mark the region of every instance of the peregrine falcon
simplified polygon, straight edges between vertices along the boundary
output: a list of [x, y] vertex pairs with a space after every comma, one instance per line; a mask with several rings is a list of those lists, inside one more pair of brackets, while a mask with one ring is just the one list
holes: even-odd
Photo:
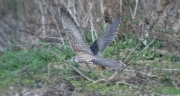
[[119, 29], [120, 23], [121, 14], [119, 14], [111, 26], [100, 35], [98, 39], [94, 41], [92, 45], [89, 47], [87, 42], [82, 34], [83, 32], [83, 28], [77, 25], [77, 24], [73, 18], [72, 17], [68, 10], [64, 7], [62, 7], [61, 10], [61, 14], [63, 27], [66, 35], [71, 45], [73, 50], [74, 50], [76, 54], [72, 59], [74, 61], [78, 63], [86, 63], [90, 64], [91, 63], [101, 66], [105, 67], [109, 67], [113, 69], [117, 69], [121, 66], [120, 65], [117, 60], [112, 60], [106, 59], [102, 57], [102, 54], [106, 48], [114, 39], [116, 34]]

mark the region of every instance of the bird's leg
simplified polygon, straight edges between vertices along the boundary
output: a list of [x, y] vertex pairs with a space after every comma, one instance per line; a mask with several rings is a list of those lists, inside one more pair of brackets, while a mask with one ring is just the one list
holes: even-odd
[[106, 68], [103, 66], [101, 66], [97, 65], [99, 70], [104, 71]]

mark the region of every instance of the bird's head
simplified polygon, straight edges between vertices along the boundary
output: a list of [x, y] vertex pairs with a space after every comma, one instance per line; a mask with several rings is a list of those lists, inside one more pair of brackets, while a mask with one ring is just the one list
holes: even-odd
[[75, 56], [70, 60], [73, 62], [77, 62], [78, 63], [79, 62], [79, 58], [76, 56]]

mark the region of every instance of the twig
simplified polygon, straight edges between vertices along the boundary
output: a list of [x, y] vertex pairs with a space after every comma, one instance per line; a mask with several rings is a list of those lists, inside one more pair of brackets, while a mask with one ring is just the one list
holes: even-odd
[[124, 82], [125, 81], [120, 81], [115, 84], [121, 84], [119, 83], [123, 84], [133, 87], [137, 89], [141, 89], [140, 90], [142, 89], [146, 92], [148, 92], [155, 95], [156, 96], [170, 96], [172, 95], [167, 95], [155, 93], [151, 91], [147, 91], [149, 90], [143, 88], [143, 87], [132, 84]]
[[89, 14], [91, 11], [94, 3], [92, 2], [90, 2], [89, 5], [90, 6], [88, 12]]
[[103, 1], [101, 0], [100, 0], [101, 12], [104, 13]]
[[86, 26], [88, 21], [89, 21], [90, 13], [89, 13], [85, 15], [81, 22], [82, 22], [82, 26], [85, 27]]
[[89, 81], [94, 81], [91, 79], [87, 76], [81, 72], [75, 67], [69, 63], [69, 62], [65, 60], [55, 53], [46, 49], [42, 47], [43, 49], [55, 55], [59, 58], [65, 62], [77, 72], [83, 77]]
[[106, 79], [100, 79], [92, 82], [95, 83], [103, 81], [106, 81]]
[[128, 83], [127, 83], [123, 81], [119, 81], [115, 83], [117, 84], [121, 84], [119, 83], [123, 84], [134, 87], [135, 88], [140, 89], [141, 87]]
[[64, 41], [62, 36], [61, 33], [61, 32], [58, 25], [56, 20], [54, 16], [53, 15], [52, 11], [46, 2], [47, 1], [41, 0], [44, 1], [45, 5], [47, 6], [52, 18], [54, 22], [57, 27], [58, 32], [61, 38], [61, 40], [64, 46]]
[[39, 36], [37, 36], [42, 38], [45, 39], [51, 39], [62, 40], [60, 38], [56, 37], [49, 37]]
[[[148, 45], [139, 52], [136, 56], [140, 55], [143, 51], [147, 49], [156, 39], [158, 37], [155, 37]], [[131, 63], [134, 58], [135, 60], [135, 57], [129, 61], [128, 64], [129, 66], [130, 63], [130, 61]], [[123, 67], [123, 69], [124, 69], [124, 68]]]
[[[100, 4], [102, 15], [104, 12], [103, 2], [104, 1], [100, 0]], [[105, 21], [103, 19], [103, 26], [105, 26]]]
[[45, 33], [45, 22], [44, 13], [41, 2], [39, 1], [41, 0], [38, 0], [38, 2], [40, 9], [41, 16], [42, 26], [42, 31], [44, 38], [46, 36]]
[[122, 0], [120, 0], [120, 12], [122, 15]]
[[138, 46], [139, 46], [140, 42], [138, 42], [138, 43], [135, 47], [128, 55], [124, 61], [125, 62], [129, 59], [131, 54], [135, 51]]
[[[84, 11], [83, 6], [81, 0], [77, 0], [79, 1], [80, 8], [80, 12], [84, 13]], [[81, 11], [82, 9], [83, 11], [83, 12]]]
[[151, 68], [157, 70], [158, 70], [171, 71], [180, 71], [180, 69], [173, 69], [161, 68]]
[[[65, 48], [70, 48], [70, 49], [72, 48], [67, 45], [65, 45], [54, 43], [47, 43], [39, 42], [39, 44], [41, 44], [45, 46], [48, 45], [55, 44], [59, 47], [58, 48], [62, 46], [65, 46]], [[56, 48], [58, 47], [53, 47]]]
[[68, 62], [67, 61], [65, 62], [69, 65], [77, 72], [83, 77], [89, 81], [94, 81], [91, 79], [87, 76], [81, 72], [75, 67]]
[[94, 38], [94, 33], [93, 35], [94, 31], [93, 33], [94, 29], [94, 27], [92, 21], [92, 14], [90, 15], [91, 17], [90, 21], [91, 27], [91, 33], [92, 41], [94, 42], [95, 41]]
[[160, 11], [159, 13], [158, 11], [158, 16], [156, 20], [154, 21], [156, 22], [152, 22], [154, 23], [150, 26], [149, 31], [151, 31], [152, 30], [154, 26], [157, 22], [159, 19], [160, 14], [161, 16], [162, 11]]
[[133, 16], [132, 19], [134, 19], [136, 14], [138, 4], [138, 0], [136, 0], [136, 3]]
[[[31, 35], [36, 37], [41, 40], [44, 40], [42, 38], [36, 35], [32, 32], [31, 32], [24, 30], [18, 29], [13, 27], [8, 23], [6, 22], [8, 21], [4, 21], [4, 25], [5, 24], [10, 28], [14, 30], [16, 30], [20, 32], [24, 32]], [[17, 27], [17, 26], [16, 25], [16, 27]]]
[[140, 51], [136, 56], [140, 55], [143, 51], [147, 49], [157, 38], [156, 36], [145, 48], [142, 48], [144, 49]]
[[[93, 22], [92, 12], [90, 15], [91, 19], [89, 20], [91, 25], [91, 33], [92, 41], [94, 42], [95, 41], [94, 36], [94, 31], [96, 34], [94, 27], [92, 20]], [[89, 14], [91, 10], [93, 5], [93, 2], [89, 3], [90, 7], [88, 12]], [[96, 36], [97, 38], [97, 33]]]
[[[120, 68], [114, 72], [115, 73], [111, 76], [110, 77], [108, 80], [113, 79], [117, 74], [121, 72], [130, 65], [130, 61], [131, 63], [134, 58], [135, 60], [135, 57], [133, 58], [126, 64], [125, 63], [125, 67], [124, 67], [120, 69]], [[156, 39], [156, 36], [148, 45], [139, 52], [136, 56], [140, 55], [143, 51], [147, 49]]]
[[118, 73], [118, 71], [116, 71], [112, 74], [114, 75], [111, 75], [108, 79], [108, 81], [112, 80]]
[[[153, 75], [142, 72], [139, 72], [142, 74], [153, 77], [157, 77], [157, 75]], [[134, 72], [135, 73], [137, 71], [133, 70], [125, 69], [122, 71], [130, 72]]]

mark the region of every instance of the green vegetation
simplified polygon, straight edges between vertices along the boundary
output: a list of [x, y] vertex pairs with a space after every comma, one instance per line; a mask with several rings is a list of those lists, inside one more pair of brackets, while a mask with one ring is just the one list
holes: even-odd
[[[28, 50], [27, 50], [11, 51], [7, 51], [1, 56], [0, 61], [0, 82], [1, 88], [6, 87], [10, 84], [21, 83], [24, 85], [32, 85], [32, 86], [37, 83], [44, 81], [43, 79], [47, 76], [47, 65], [50, 63], [55, 61], [61, 63], [62, 61], [62, 60], [57, 58], [55, 55], [51, 54], [47, 51], [43, 50], [40, 48], [36, 48]], [[57, 52], [57, 48], [56, 50], [52, 50], [50, 51]], [[40, 78], [35, 78], [38, 76]], [[41, 75], [40, 77], [37, 75]], [[64, 55], [63, 53], [62, 56]]]
[[[103, 94], [107, 94], [110, 96], [114, 94], [114, 90], [118, 90], [118, 92], [124, 92], [120, 90], [128, 90], [134, 92], [138, 89], [137, 94], [141, 90], [125, 84], [101, 83], [93, 83], [88, 81], [81, 77], [77, 79], [78, 78], [69, 78], [75, 75], [80, 76], [77, 72], [70, 67], [67, 67], [66, 63], [62, 59], [66, 60], [70, 60], [74, 54], [70, 48], [62, 46], [63, 47], [59, 47], [55, 45], [50, 46], [52, 47], [47, 47], [41, 48], [41, 47], [28, 50], [11, 51], [7, 51], [1, 55], [0, 60], [0, 90], [2, 90], [10, 85], [19, 84], [30, 86], [43, 86], [48, 79], [50, 71], [51, 72], [63, 74], [63, 78], [69, 81], [79, 89], [83, 88], [83, 90], [93, 91], [98, 90], [99, 93]], [[114, 41], [106, 50], [103, 55], [103, 56], [107, 58], [111, 58], [124, 61], [128, 55], [137, 45], [139, 43], [139, 46], [132, 53], [127, 61], [133, 60], [129, 65], [133, 68], [139, 68], [148, 66], [152, 67], [161, 68], [169, 68], [169, 65], [171, 65], [171, 68], [180, 68], [178, 59], [180, 56], [164, 54], [152, 51], [152, 48], [158, 48], [158, 49], [162, 48], [163, 44], [161, 41], [157, 41], [139, 55], [136, 55], [143, 50], [142, 49], [146, 47], [143, 43], [139, 41], [138, 37], [133, 37], [128, 34], [121, 37], [119, 41]], [[173, 86], [172, 82], [173, 80], [171, 76], [167, 71], [156, 70], [154, 71], [156, 74], [160, 74], [159, 86], [154, 87], [150, 85], [149, 86], [152, 92], [160, 94], [180, 94], [180, 90]], [[100, 71], [100, 69], [96, 75], [96, 71], [92, 73], [91, 71], [85, 71], [85, 74], [92, 79], [96, 80], [100, 77], [105, 77], [113, 75], [113, 71]], [[60, 69], [52, 68], [48, 69], [50, 64], [58, 65], [63, 67]], [[147, 45], [152, 41], [152, 38], [147, 39]], [[91, 42], [91, 38], [89, 36], [86, 41]], [[72, 63], [76, 67], [80, 66], [76, 63]], [[144, 84], [140, 84], [142, 88], [143, 87], [148, 85]], [[53, 54], [54, 53], [58, 54], [61, 58]], [[85, 94], [85, 91], [80, 93]], [[89, 33], [88, 29], [85, 31]], [[176, 79], [180, 77], [177, 75]], [[166, 62], [165, 64], [161, 61]]]

